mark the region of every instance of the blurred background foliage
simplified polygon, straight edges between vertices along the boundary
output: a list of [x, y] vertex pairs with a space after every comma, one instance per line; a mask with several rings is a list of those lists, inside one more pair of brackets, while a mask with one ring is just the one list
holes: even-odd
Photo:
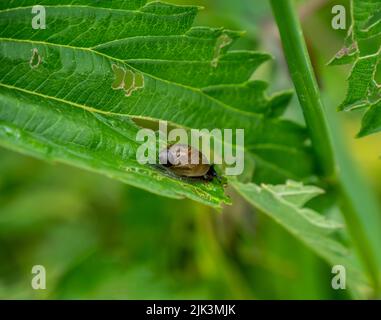
[[[331, 272], [328, 266], [266, 216], [256, 212], [235, 194], [231, 194], [234, 205], [219, 212], [191, 201], [165, 199], [103, 177], [61, 164], [44, 162], [0, 148], [0, 298], [65, 299], [100, 298], [111, 299], [331, 299], [349, 298], [345, 291], [331, 290]], [[336, 107], [345, 95], [345, 83], [348, 67], [325, 67], [326, 62], [341, 48], [346, 31], [331, 29], [332, 5], [345, 4], [349, 26], [349, 1], [309, 0], [297, 1], [308, 46], [330, 118], [336, 123], [336, 131], [344, 137], [347, 147], [365, 178], [370, 181], [381, 199], [380, 134], [358, 140], [354, 138], [359, 126], [360, 113], [336, 113]], [[292, 88], [268, 2], [261, 0], [170, 0], [171, 3], [200, 5], [204, 7], [197, 19], [196, 25], [223, 26], [230, 29], [247, 30], [245, 37], [239, 41], [235, 48], [265, 50], [274, 55], [274, 61], [260, 68], [254, 76], [271, 82], [270, 91]], [[47, 271], [47, 289], [38, 291], [31, 289], [32, 265], [44, 265]], [[296, 97], [286, 117], [303, 122]]]

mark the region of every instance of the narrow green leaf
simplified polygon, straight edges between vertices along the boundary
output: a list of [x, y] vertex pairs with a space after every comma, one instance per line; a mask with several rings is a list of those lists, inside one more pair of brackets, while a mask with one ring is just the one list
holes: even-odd
[[364, 277], [364, 273], [352, 251], [347, 247], [340, 243], [337, 236], [342, 226], [337, 222], [329, 219], [310, 209], [301, 207], [310, 199], [322, 193], [322, 190], [312, 186], [304, 186], [299, 183], [288, 181], [286, 185], [279, 185], [275, 186], [263, 184], [260, 186], [250, 183], [246, 184], [235, 181], [230, 181], [235, 189], [248, 201], [255, 207], [272, 218], [297, 238], [304, 242], [313, 251], [324, 259], [332, 266], [337, 265], [341, 265], [345, 267], [347, 272], [348, 284], [356, 294], [363, 297], [368, 295], [371, 291], [369, 281]]

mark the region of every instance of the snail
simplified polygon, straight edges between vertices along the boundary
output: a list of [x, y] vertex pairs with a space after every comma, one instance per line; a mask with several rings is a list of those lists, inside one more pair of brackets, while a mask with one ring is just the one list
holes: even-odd
[[178, 176], [184, 177], [197, 178], [202, 178], [203, 180], [210, 181], [215, 177], [217, 177], [217, 174], [212, 164], [209, 164], [206, 158], [200, 151], [193, 147], [183, 144], [174, 144], [165, 149], [160, 152], [159, 157], [159, 163], [165, 167], [170, 171]]

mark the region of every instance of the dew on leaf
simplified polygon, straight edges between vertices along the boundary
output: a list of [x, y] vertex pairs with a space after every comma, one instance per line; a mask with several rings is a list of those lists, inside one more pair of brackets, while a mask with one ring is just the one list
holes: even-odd
[[11, 127], [7, 126], [2, 126], [2, 130], [3, 130], [6, 136], [14, 138], [17, 140], [18, 139], [21, 137], [20, 131]]

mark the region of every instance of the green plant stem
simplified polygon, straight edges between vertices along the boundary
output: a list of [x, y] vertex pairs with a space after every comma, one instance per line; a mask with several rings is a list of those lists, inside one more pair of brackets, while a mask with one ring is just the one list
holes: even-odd
[[[381, 242], [377, 242], [379, 237], [370, 236], [375, 232], [374, 225], [371, 230], [367, 219], [370, 215], [361, 212], [360, 200], [354, 193], [352, 184], [359, 180], [348, 178], [348, 173], [340, 174], [339, 170], [343, 169], [339, 158], [335, 154], [328, 124], [319, 91], [303, 36], [301, 26], [294, 7], [291, 0], [270, 0], [272, 8], [279, 30], [285, 54], [289, 69], [299, 100], [309, 132], [313, 148], [318, 159], [322, 178], [336, 184], [341, 193], [341, 207], [353, 242], [368, 274], [373, 281], [375, 292], [379, 290], [379, 278], [381, 267], [381, 260], [376, 258], [381, 255], [378, 253]], [[371, 213], [371, 220], [378, 223], [377, 210]], [[375, 227], [381, 227], [381, 224]]]
[[299, 21], [289, 0], [271, 0], [273, 11], [278, 25], [287, 62], [304, 115], [311, 139], [319, 164], [319, 168], [322, 175], [326, 177], [333, 177], [335, 173], [332, 143], [330, 138], [327, 124], [317, 84], [313, 75], [313, 71], [306, 46], [303, 37]]

